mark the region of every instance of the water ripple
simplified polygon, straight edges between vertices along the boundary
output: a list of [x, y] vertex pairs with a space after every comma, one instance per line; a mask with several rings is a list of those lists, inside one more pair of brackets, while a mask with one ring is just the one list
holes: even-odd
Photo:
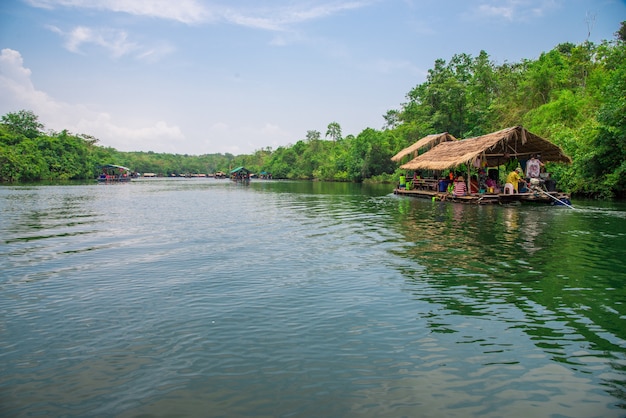
[[97, 186], [13, 188], [0, 189], [1, 228], [0, 337], [0, 414], [11, 416], [53, 415], [64, 416], [463, 416], [620, 416], [624, 406], [625, 336], [620, 320], [624, 318], [624, 287], [616, 273], [626, 267], [618, 255], [625, 233], [620, 213], [442, 205], [353, 190], [357, 186], [286, 182], [260, 182], [247, 187], [219, 181], [156, 180], [109, 187]]

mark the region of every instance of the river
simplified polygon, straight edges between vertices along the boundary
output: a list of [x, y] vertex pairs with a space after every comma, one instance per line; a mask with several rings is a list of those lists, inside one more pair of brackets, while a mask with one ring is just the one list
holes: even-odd
[[233, 417], [625, 417], [626, 408], [626, 203], [573, 200], [575, 208], [544, 206], [474, 206], [394, 196], [389, 185], [375, 185], [253, 180], [249, 185], [211, 179], [153, 179], [121, 184], [14, 185], [0, 188], [0, 416]]

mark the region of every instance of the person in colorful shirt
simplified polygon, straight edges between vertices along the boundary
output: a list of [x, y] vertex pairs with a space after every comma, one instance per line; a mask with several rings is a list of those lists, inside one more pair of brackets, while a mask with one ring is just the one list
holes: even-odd
[[454, 189], [453, 194], [456, 196], [465, 196], [467, 193], [467, 185], [465, 184], [463, 176], [460, 176], [455, 180], [454, 185]]
[[540, 160], [538, 155], [532, 155], [531, 159], [527, 161], [526, 166], [526, 177], [530, 179], [533, 178], [539, 178], [540, 176], [541, 169], [544, 165]]

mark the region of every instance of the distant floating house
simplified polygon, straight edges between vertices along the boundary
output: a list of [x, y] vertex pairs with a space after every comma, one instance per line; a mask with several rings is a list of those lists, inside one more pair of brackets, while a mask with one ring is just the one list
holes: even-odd
[[97, 177], [98, 182], [127, 182], [131, 180], [132, 176], [131, 170], [129, 168], [117, 165], [107, 164], [99, 167], [101, 171], [99, 176]]
[[250, 177], [251, 171], [242, 166], [234, 169], [230, 171], [230, 175], [231, 179], [238, 181], [249, 181]]

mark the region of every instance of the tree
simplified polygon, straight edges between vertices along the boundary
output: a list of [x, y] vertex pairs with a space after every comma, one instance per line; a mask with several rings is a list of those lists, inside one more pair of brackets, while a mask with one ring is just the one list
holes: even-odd
[[603, 92], [604, 102], [599, 110], [597, 119], [600, 124], [597, 136], [594, 141], [595, 151], [589, 161], [588, 167], [603, 194], [607, 196], [616, 195], [622, 197], [626, 194], [626, 99], [626, 44], [620, 43], [612, 52], [607, 62], [612, 68], [610, 79]]
[[484, 134], [491, 130], [493, 123], [493, 109], [491, 105], [495, 99], [498, 87], [493, 63], [489, 59], [489, 55], [484, 51], [480, 51], [480, 55], [473, 60], [471, 66], [472, 77], [469, 79], [467, 87], [467, 116], [465, 132], [462, 133], [466, 136], [476, 136]]
[[626, 21], [622, 21], [621, 24], [620, 28], [615, 34], [616, 37], [618, 41], [625, 42], [626, 42]]
[[333, 142], [340, 141], [342, 138], [342, 134], [340, 125], [336, 122], [332, 122], [327, 126], [327, 131], [325, 136], [328, 137], [330, 136], [332, 138]]
[[306, 140], [309, 141], [319, 140], [321, 136], [321, 134], [319, 131], [315, 130], [308, 130], [306, 136]]
[[393, 110], [388, 110], [386, 114], [382, 116], [385, 120], [385, 124], [383, 128], [384, 129], [393, 129], [397, 128], [400, 124], [400, 113], [398, 110], [392, 109]]
[[27, 138], [33, 139], [39, 136], [45, 126], [38, 121], [38, 117], [31, 111], [21, 110], [15, 113], [8, 113], [2, 117], [2, 123], [12, 132], [19, 135], [22, 135]]

